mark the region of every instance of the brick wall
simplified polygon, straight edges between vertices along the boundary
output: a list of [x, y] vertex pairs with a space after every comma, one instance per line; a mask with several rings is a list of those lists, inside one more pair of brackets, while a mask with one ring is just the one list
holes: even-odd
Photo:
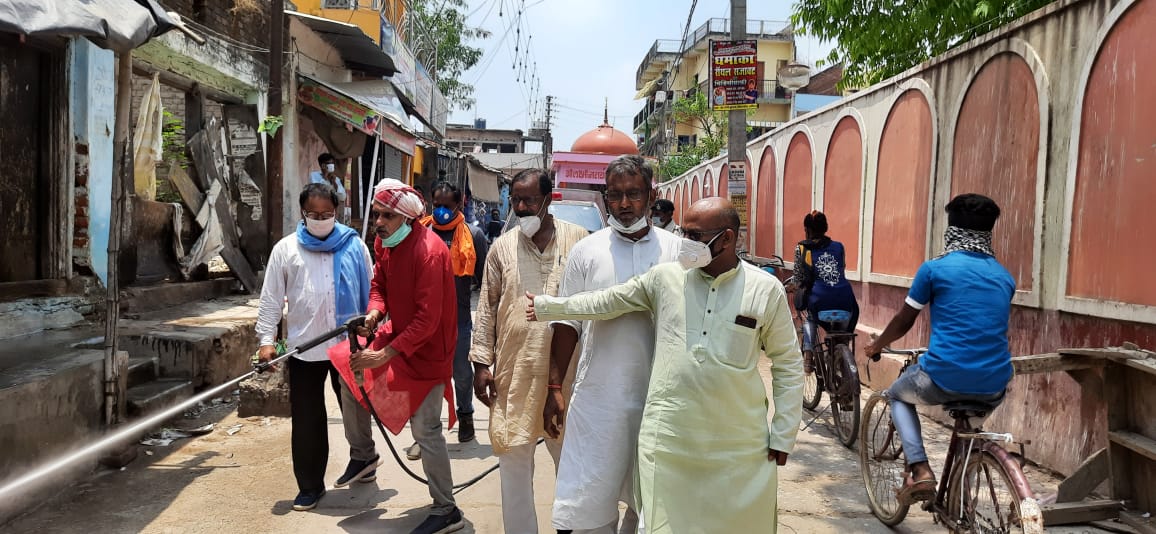
[[268, 17], [270, 0], [166, 0], [164, 4], [168, 10], [175, 11], [186, 20], [238, 41], [267, 49], [269, 32]]
[[89, 206], [87, 186], [88, 186], [89, 169], [88, 144], [76, 143], [75, 148], [75, 179], [74, 196], [75, 210], [74, 229], [72, 239], [73, 253], [72, 251], [73, 264], [79, 272], [83, 274], [91, 271], [91, 261], [89, 251], [88, 210]]

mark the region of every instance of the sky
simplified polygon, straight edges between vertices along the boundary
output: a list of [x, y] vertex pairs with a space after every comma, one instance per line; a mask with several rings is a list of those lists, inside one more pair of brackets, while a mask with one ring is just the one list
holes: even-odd
[[[634, 101], [637, 68], [656, 39], [681, 39], [692, 0], [469, 0], [469, 24], [491, 31], [491, 37], [471, 43], [486, 50], [481, 62], [463, 75], [462, 80], [475, 86], [476, 106], [465, 111], [454, 108], [448, 122], [472, 124], [475, 117], [487, 119], [487, 128], [528, 130], [532, 120], [544, 120], [527, 105], [534, 100], [540, 113], [546, 95], [555, 96], [554, 131], [554, 150], [567, 151], [577, 137], [602, 123], [604, 100], [608, 99], [610, 124], [632, 136], [633, 116], [642, 109], [644, 101]], [[748, 20], [788, 21], [790, 10], [789, 0], [762, 1], [748, 1]], [[729, 18], [730, 2], [726, 0], [699, 0], [691, 24], [691, 32], [710, 18]], [[809, 38], [796, 39], [798, 58], [812, 65], [827, 54], [831, 47]], [[519, 82], [520, 70], [515, 57], [525, 57], [527, 82]], [[532, 72], [536, 72], [540, 97], [532, 99], [527, 87], [534, 84]], [[535, 142], [527, 146], [526, 152], [541, 152]], [[522, 6], [521, 24], [512, 24]]]

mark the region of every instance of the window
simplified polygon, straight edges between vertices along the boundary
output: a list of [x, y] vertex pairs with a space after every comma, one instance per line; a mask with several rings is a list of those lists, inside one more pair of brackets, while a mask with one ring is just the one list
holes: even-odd
[[[322, 9], [358, 9], [358, 0], [322, 0]], [[367, 3], [376, 3], [371, 0], [367, 0]]]

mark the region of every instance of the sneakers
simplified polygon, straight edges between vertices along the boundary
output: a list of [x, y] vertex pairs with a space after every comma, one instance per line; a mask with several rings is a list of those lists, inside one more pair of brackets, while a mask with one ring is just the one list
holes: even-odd
[[376, 467], [380, 465], [380, 456], [375, 456], [372, 460], [364, 461], [351, 459], [343, 475], [338, 478], [334, 486], [340, 488], [348, 485], [355, 480], [364, 483], [373, 482], [376, 478]]
[[410, 534], [443, 534], [457, 531], [462, 529], [465, 525], [461, 511], [455, 507], [449, 514], [443, 515], [430, 515], [415, 529]]
[[458, 433], [458, 443], [467, 443], [475, 439], [475, 430], [473, 417], [473, 413], [463, 414], [459, 412], [458, 415], [458, 422], [459, 426]]
[[405, 450], [406, 455], [407, 459], [412, 461], [421, 459], [421, 451], [419, 443], [415, 443]]
[[319, 500], [325, 494], [326, 490], [322, 489], [321, 490], [311, 491], [302, 491], [298, 494], [293, 503], [293, 510], [298, 511], [307, 511], [316, 507]]

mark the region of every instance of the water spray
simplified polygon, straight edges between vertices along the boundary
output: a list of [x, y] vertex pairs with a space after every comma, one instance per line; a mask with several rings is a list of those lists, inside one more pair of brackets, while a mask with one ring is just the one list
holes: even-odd
[[[49, 475], [73, 463], [133, 439], [182, 412], [187, 408], [214, 397], [253, 376], [262, 373], [288, 358], [309, 350], [327, 341], [343, 334], [348, 334], [351, 355], [363, 350], [357, 340], [357, 330], [364, 326], [366, 317], [361, 316], [350, 319], [345, 324], [304, 343], [266, 362], [255, 361], [251, 371], [193, 396], [164, 410], [109, 434], [95, 442], [68, 454], [0, 486], [0, 501], [6, 499], [14, 492], [25, 488], [28, 484], [45, 478]], [[362, 372], [355, 371], [356, 385], [395, 460], [405, 473], [418, 482], [428, 485], [428, 481], [412, 471], [401, 459], [385, 428], [371, 402], [362, 382]], [[496, 463], [478, 476], [452, 487], [455, 494], [475, 484], [500, 467]], [[367, 338], [367, 346], [374, 340], [372, 331]]]
[[10, 481], [4, 483], [0, 488], [0, 501], [7, 499], [13, 492], [23, 489], [31, 482], [45, 478], [49, 475], [75, 462], [94, 455], [102, 450], [120, 445], [141, 435], [191, 406], [217, 396], [254, 375], [262, 373], [278, 363], [290, 357], [313, 348], [346, 332], [350, 327], [347, 323], [278, 356], [270, 361], [256, 363], [252, 371], [209, 389], [130, 425], [117, 430], [90, 444]]

